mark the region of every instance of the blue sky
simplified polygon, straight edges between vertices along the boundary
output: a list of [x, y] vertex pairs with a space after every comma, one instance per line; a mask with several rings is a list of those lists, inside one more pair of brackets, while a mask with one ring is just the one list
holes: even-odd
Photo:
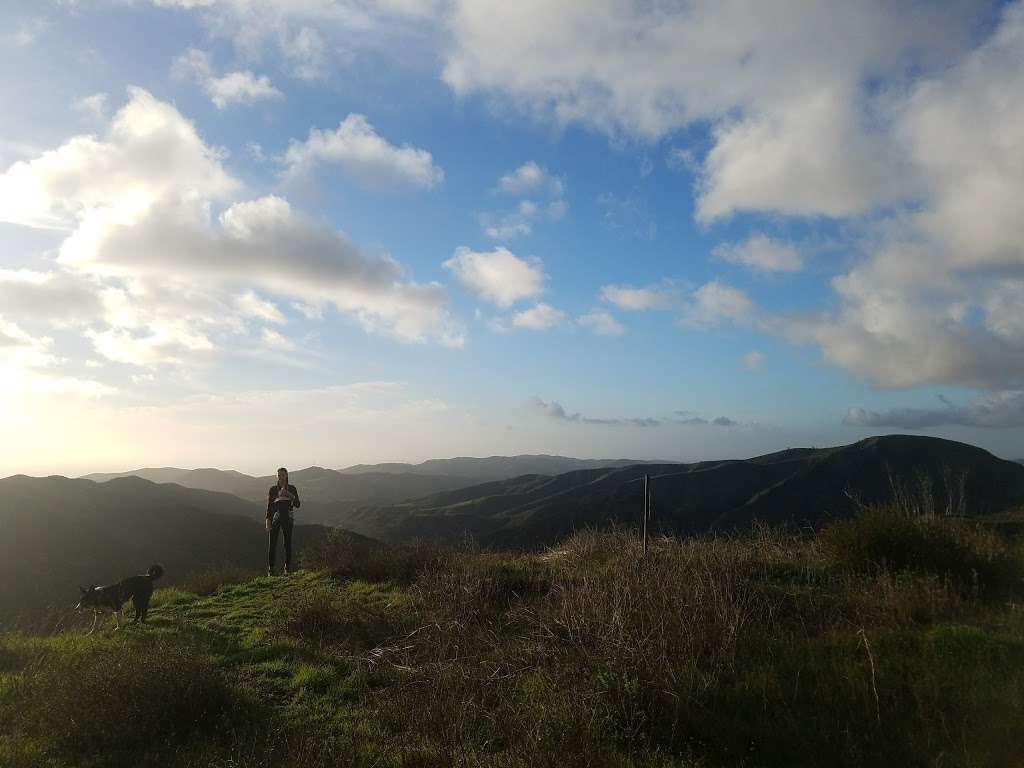
[[1024, 239], [1018, 201], [1024, 191], [1024, 106], [1004, 95], [1024, 90], [1024, 4], [802, 2], [681, 2], [503, 3], [486, 0], [157, 0], [6, 3], [0, 14], [0, 64], [17, 75], [0, 84], [0, 353], [5, 421], [26, 439], [6, 442], [0, 461], [10, 471], [71, 473], [145, 465], [228, 466], [255, 472], [270, 464], [341, 466], [358, 462], [517, 453], [680, 459], [745, 456], [789, 446], [848, 443], [870, 434], [911, 431], [974, 442], [1009, 458], [1024, 455]]

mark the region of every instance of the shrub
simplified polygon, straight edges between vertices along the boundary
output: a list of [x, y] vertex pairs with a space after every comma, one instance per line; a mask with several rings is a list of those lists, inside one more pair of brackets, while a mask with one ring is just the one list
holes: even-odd
[[327, 571], [334, 578], [341, 580], [362, 580], [376, 582], [392, 581], [398, 583], [412, 583], [420, 573], [443, 557], [443, 551], [440, 547], [427, 543], [408, 545], [390, 545], [340, 529], [333, 529], [329, 535], [307, 545], [303, 552], [303, 564], [310, 569]]
[[318, 645], [342, 645], [354, 650], [363, 650], [374, 647], [399, 631], [401, 627], [398, 618], [386, 607], [355, 599], [343, 592], [319, 590], [300, 597], [280, 614], [276, 622], [277, 631], [290, 637]]
[[63, 648], [59, 653], [42, 652], [16, 679], [14, 695], [25, 731], [51, 739], [63, 752], [75, 756], [130, 749], [162, 750], [195, 734], [217, 732], [239, 702], [225, 678], [206, 658], [184, 644], [156, 641], [143, 645], [89, 645]]
[[546, 595], [551, 587], [550, 569], [545, 563], [505, 554], [468, 551], [451, 553], [423, 571], [413, 590], [422, 605], [440, 609], [446, 616], [462, 620], [476, 620], [499, 617], [517, 602]]
[[822, 551], [837, 567], [854, 572], [909, 571], [932, 574], [951, 579], [961, 588], [989, 594], [1003, 594], [1018, 587], [1024, 572], [1019, 561], [999, 538], [965, 522], [932, 515], [907, 516], [893, 507], [869, 507], [853, 518], [830, 523], [822, 530], [819, 540]]

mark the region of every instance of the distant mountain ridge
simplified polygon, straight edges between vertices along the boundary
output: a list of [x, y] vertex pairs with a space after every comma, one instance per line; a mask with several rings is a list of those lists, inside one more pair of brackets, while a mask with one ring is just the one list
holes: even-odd
[[357, 532], [391, 541], [405, 541], [421, 537], [452, 539], [470, 532], [485, 543], [500, 546], [534, 546], [553, 542], [581, 526], [634, 525], [642, 505], [642, 478], [646, 473], [652, 478], [657, 530], [684, 534], [745, 527], [756, 521], [817, 526], [829, 519], [851, 514], [859, 504], [886, 501], [901, 485], [920, 495], [926, 493], [937, 507], [953, 504], [970, 514], [996, 512], [1024, 502], [1024, 467], [973, 446], [931, 437], [896, 435], [868, 438], [852, 445], [821, 449], [791, 449], [745, 460], [706, 461], [690, 464], [642, 464], [619, 468], [578, 470], [553, 477], [533, 475], [486, 483], [391, 505], [360, 508], [345, 523]]
[[[609, 468], [636, 463], [632, 460], [592, 460], [542, 455], [504, 457], [435, 459], [415, 465], [398, 463], [354, 466], [338, 471], [315, 466], [290, 472], [290, 479], [298, 487], [302, 501], [301, 519], [306, 522], [331, 525], [345, 525], [354, 510], [367, 505], [385, 505], [474, 485], [491, 480], [499, 480], [529, 474], [555, 475], [574, 470], [594, 467]], [[256, 477], [236, 471], [210, 468], [190, 469], [164, 467], [141, 469], [118, 473], [91, 473], [82, 478], [96, 482], [107, 482], [115, 478], [138, 477], [156, 483], [174, 483], [186, 487], [231, 494], [264, 505], [268, 487], [276, 482], [276, 475]]]
[[525, 454], [515, 456], [459, 457], [444, 459], [432, 459], [416, 464], [401, 463], [361, 464], [343, 468], [337, 471], [347, 475], [363, 474], [372, 472], [395, 473], [405, 473], [417, 475], [446, 475], [466, 478], [479, 482], [505, 479], [530, 474], [555, 475], [577, 470], [622, 467], [646, 462], [636, 459], [582, 459], [548, 454]]

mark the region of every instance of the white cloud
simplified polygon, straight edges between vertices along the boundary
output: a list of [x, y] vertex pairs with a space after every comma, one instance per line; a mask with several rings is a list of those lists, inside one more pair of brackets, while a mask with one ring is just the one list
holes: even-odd
[[889, 427], [904, 429], [923, 429], [950, 425], [987, 428], [1010, 428], [1024, 426], [1024, 390], [1007, 390], [986, 394], [967, 406], [956, 405], [941, 397], [943, 407], [933, 408], [902, 408], [879, 412], [850, 407], [842, 423], [852, 426], [876, 428]]
[[67, 376], [55, 370], [66, 361], [53, 353], [54, 341], [51, 337], [36, 337], [15, 323], [0, 316], [0, 395], [9, 396], [30, 394], [54, 394], [74, 397], [95, 398], [115, 393], [115, 389], [97, 381]]
[[954, 384], [991, 389], [1017, 388], [1024, 379], [1024, 327], [1018, 320], [1024, 296], [1024, 219], [1020, 216], [1018, 201], [1024, 198], [1024, 104], [1005, 95], [1024, 91], [1024, 63], [1018, 54], [1024, 44], [1024, 3], [1005, 7], [1000, 25], [986, 42], [939, 76], [920, 79], [897, 111], [896, 135], [917, 171], [922, 187], [921, 199], [905, 214], [884, 222], [881, 231], [872, 239], [866, 259], [832, 281], [839, 300], [838, 310], [815, 319], [796, 319], [789, 328], [795, 339], [819, 344], [827, 360], [885, 387], [906, 387], [928, 384]]
[[[507, 241], [516, 237], [530, 235], [533, 231], [533, 222], [543, 215], [553, 221], [564, 219], [569, 207], [563, 196], [565, 189], [564, 180], [553, 175], [533, 161], [528, 161], [515, 170], [501, 177], [497, 186], [497, 191], [505, 194], [524, 197], [513, 210], [501, 212], [487, 212], [480, 215], [480, 221], [486, 235], [493, 240]], [[544, 200], [548, 201], [542, 206]]]
[[719, 245], [712, 252], [716, 258], [764, 272], [796, 272], [802, 268], [803, 262], [800, 252], [792, 245], [761, 235], [756, 235], [741, 243]]
[[98, 92], [82, 98], [75, 102], [74, 106], [76, 110], [86, 117], [94, 121], [105, 120], [107, 113], [107, 104], [109, 97], [108, 93]]
[[605, 310], [595, 309], [590, 312], [577, 317], [576, 322], [581, 326], [589, 330], [598, 335], [611, 336], [620, 336], [625, 334], [626, 330], [624, 326], [610, 313]]
[[716, 280], [705, 284], [693, 292], [690, 301], [685, 308], [681, 322], [685, 325], [696, 327], [712, 327], [727, 320], [742, 325], [754, 319], [755, 305], [744, 292]]
[[220, 110], [232, 104], [249, 104], [263, 100], [281, 98], [283, 93], [273, 86], [266, 75], [258, 76], [248, 70], [230, 72], [220, 76], [214, 74], [209, 55], [196, 49], [190, 49], [178, 58], [172, 68], [172, 72], [178, 77], [195, 79], [203, 88], [213, 103]]
[[629, 285], [608, 285], [601, 288], [601, 297], [621, 309], [632, 311], [643, 311], [657, 309], [668, 309], [678, 304], [679, 300], [679, 289], [670, 281], [665, 281], [661, 284], [640, 288]]
[[564, 187], [563, 182], [552, 175], [534, 161], [528, 161], [513, 171], [501, 177], [499, 181], [498, 188], [505, 193], [519, 196], [540, 194], [549, 192], [556, 197], [561, 197]]
[[291, 352], [296, 351], [297, 347], [294, 342], [277, 331], [264, 327], [261, 332], [261, 338], [264, 345], [274, 351]]
[[867, 210], [907, 189], [905, 175], [874, 113], [885, 97], [865, 85], [869, 79], [900, 78], [910, 67], [931, 68], [967, 43], [972, 11], [980, 14], [980, 7], [829, 0], [812, 4], [793, 2], [752, 5], [741, 0], [703, 0], [673, 5], [596, 0], [587, 3], [505, 2], [498, 0], [457, 0], [450, 24], [452, 38], [443, 77], [457, 94], [499, 93], [531, 114], [563, 123], [580, 122], [607, 132], [655, 140], [695, 122], [708, 121], [714, 127], [715, 143], [705, 165], [699, 214], [706, 221], [737, 210], [765, 208], [803, 214], [847, 215]]
[[453, 257], [443, 262], [442, 266], [453, 272], [460, 283], [483, 299], [501, 307], [508, 307], [520, 300], [535, 298], [543, 292], [545, 279], [542, 262], [538, 258], [521, 259], [505, 248], [500, 246], [492, 252], [476, 252], [464, 247], [457, 248]]
[[759, 369], [763, 364], [766, 359], [766, 355], [759, 351], [755, 350], [749, 352], [743, 356], [742, 360], [743, 366], [746, 370], [751, 371]]
[[519, 236], [532, 234], [532, 221], [537, 216], [538, 208], [536, 204], [530, 201], [525, 200], [520, 202], [514, 211], [498, 215], [487, 213], [480, 216], [485, 235], [493, 240], [507, 241]]
[[15, 25], [14, 31], [7, 35], [7, 39], [14, 45], [20, 47], [28, 47], [33, 45], [49, 26], [48, 20], [44, 16], [22, 20]]
[[350, 176], [365, 187], [373, 188], [406, 187], [429, 189], [443, 182], [444, 172], [434, 164], [431, 152], [406, 145], [398, 148], [379, 135], [364, 115], [349, 114], [335, 131], [325, 131], [312, 128], [306, 141], [291, 143], [283, 158], [288, 176], [294, 176], [307, 172], [317, 164], [323, 162], [336, 163]]
[[512, 317], [512, 323], [514, 327], [540, 331], [547, 330], [562, 324], [566, 319], [565, 313], [544, 303], [538, 303], [534, 307], [515, 313]]
[[[0, 281], [0, 294], [21, 303], [19, 311], [33, 313], [32, 302], [63, 312], [69, 324], [77, 307], [95, 350], [109, 359], [146, 366], [210, 359], [230, 348], [227, 339], [247, 333], [252, 321], [284, 322], [273, 297], [315, 306], [329, 305], [355, 318], [363, 327], [408, 341], [434, 341], [457, 347], [463, 342], [461, 325], [448, 315], [446, 291], [438, 283], [410, 283], [402, 266], [389, 256], [366, 252], [337, 230], [299, 214], [280, 196], [235, 201], [240, 185], [224, 167], [222, 154], [204, 143], [193, 126], [173, 108], [140, 89], [131, 89], [131, 100], [115, 114], [105, 137], [78, 136], [30, 161], [17, 162], [0, 175], [0, 217], [29, 226], [49, 226], [67, 229], [53, 273], [39, 275], [5, 274]], [[212, 215], [213, 204], [228, 205], [218, 216]]]

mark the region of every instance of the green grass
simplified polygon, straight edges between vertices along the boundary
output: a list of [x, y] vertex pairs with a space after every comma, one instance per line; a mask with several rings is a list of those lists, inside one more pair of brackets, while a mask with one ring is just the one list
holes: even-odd
[[[1019, 584], [1000, 582], [999, 590], [965, 588], [963, 562], [1019, 562], [1019, 548], [977, 531], [941, 529], [951, 542], [937, 558], [922, 557], [917, 534], [899, 524], [867, 518], [854, 526], [832, 528], [816, 539], [761, 530], [744, 537], [655, 541], [645, 561], [629, 534], [580, 534], [544, 556], [401, 549], [389, 579], [387, 550], [373, 550], [371, 564], [329, 561], [355, 556], [347, 542], [319, 552], [321, 570], [219, 585], [204, 577], [206, 597], [181, 590], [158, 590], [148, 624], [86, 636], [80, 628], [45, 637], [0, 635], [0, 765], [23, 766], [471, 766], [1019, 766], [1019, 745], [1024, 742], [1024, 615]], [[878, 544], [886, 524], [903, 532], [902, 549]]]

